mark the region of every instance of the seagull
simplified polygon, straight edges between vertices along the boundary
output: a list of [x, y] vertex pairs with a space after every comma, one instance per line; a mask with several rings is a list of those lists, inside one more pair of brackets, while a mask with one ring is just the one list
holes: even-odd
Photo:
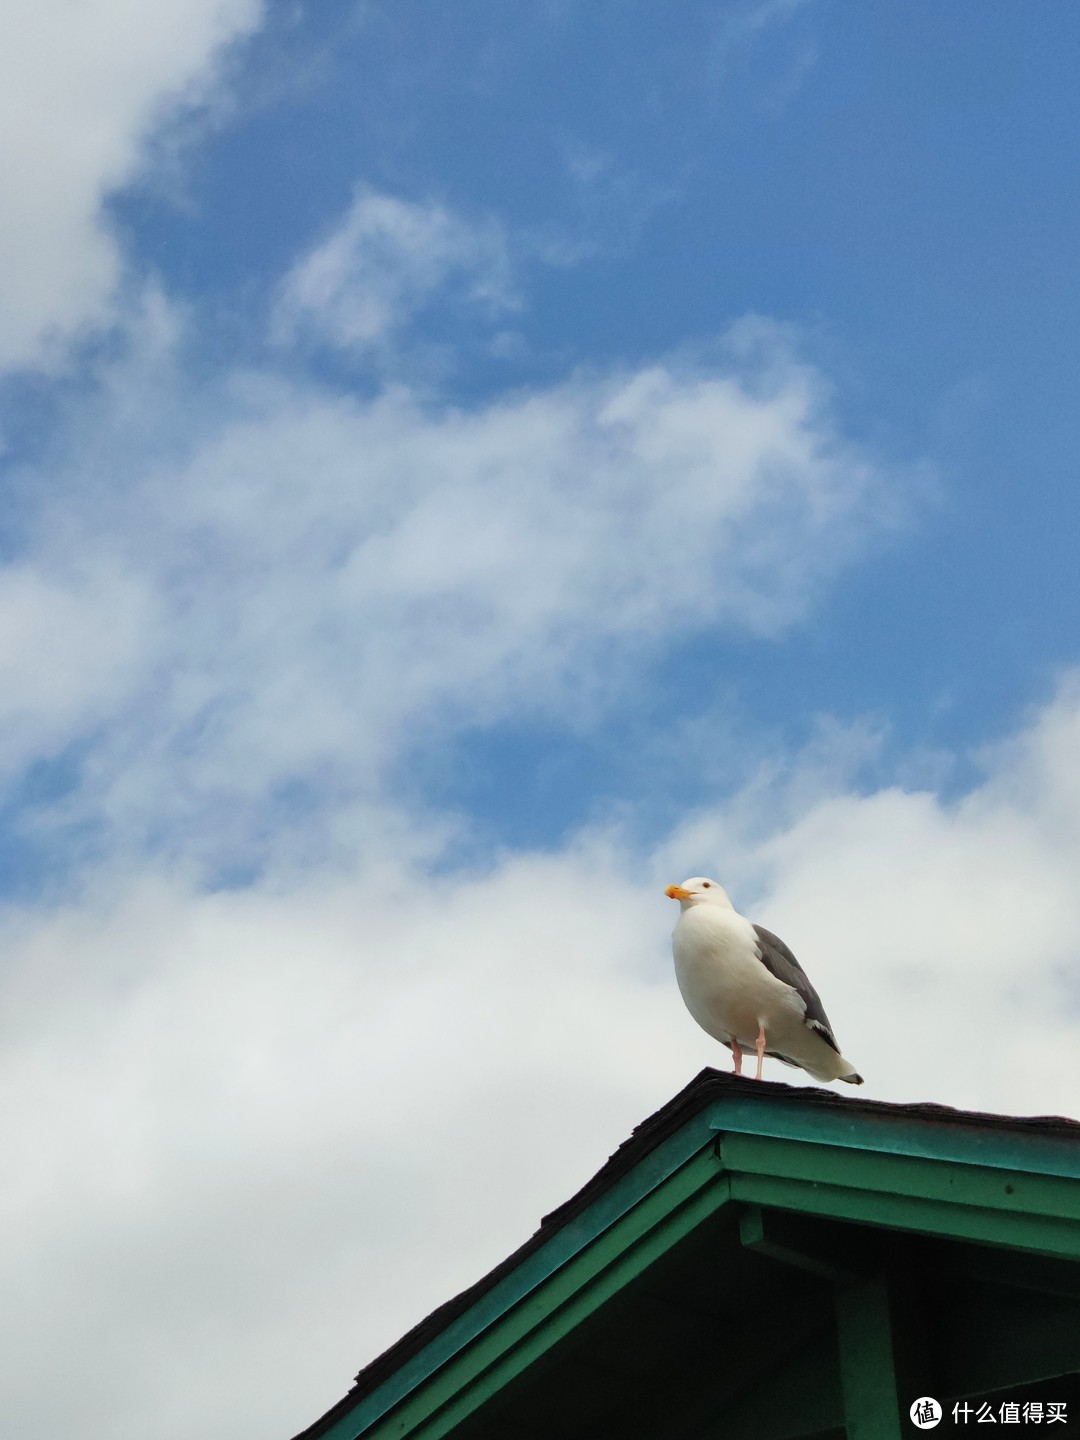
[[862, 1085], [863, 1079], [842, 1055], [819, 997], [791, 950], [775, 935], [736, 912], [726, 891], [712, 879], [695, 877], [667, 887], [665, 895], [680, 902], [681, 910], [672, 938], [676, 978], [686, 1006], [699, 1025], [733, 1052], [735, 1075], [742, 1075], [742, 1050], [757, 1049], [757, 1079], [761, 1079], [765, 1054], [806, 1071], [819, 1082], [843, 1081]]

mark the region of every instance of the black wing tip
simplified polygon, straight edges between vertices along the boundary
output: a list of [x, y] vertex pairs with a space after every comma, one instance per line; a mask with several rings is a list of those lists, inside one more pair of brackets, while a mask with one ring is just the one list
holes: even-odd
[[816, 1019], [807, 1018], [805, 1023], [818, 1034], [839, 1055], [840, 1048], [829, 1026]]

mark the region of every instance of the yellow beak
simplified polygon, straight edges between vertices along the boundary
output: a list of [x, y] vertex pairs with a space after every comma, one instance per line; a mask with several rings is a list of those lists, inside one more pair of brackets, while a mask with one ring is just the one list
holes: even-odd
[[691, 892], [680, 886], [672, 884], [666, 888], [665, 893], [667, 897], [681, 901], [692, 898]]

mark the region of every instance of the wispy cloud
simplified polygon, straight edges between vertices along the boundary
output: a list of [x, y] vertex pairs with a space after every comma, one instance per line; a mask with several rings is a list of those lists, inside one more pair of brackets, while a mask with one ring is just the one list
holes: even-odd
[[410, 202], [361, 185], [344, 220], [290, 271], [281, 288], [273, 329], [279, 343], [305, 334], [328, 343], [362, 351], [381, 346], [438, 296], [456, 295], [494, 315], [516, 306], [506, 240], [501, 226], [493, 220], [470, 223], [436, 202]]
[[60, 0], [40, 0], [30, 9], [6, 6], [0, 15], [0, 128], [4, 136], [0, 162], [0, 366], [58, 364], [66, 343], [90, 327], [111, 323], [121, 271], [118, 245], [102, 216], [102, 201], [136, 172], [146, 141], [171, 110], [193, 101], [213, 81], [214, 64], [228, 42], [257, 28], [263, 11], [261, 0], [191, 0], [186, 5], [100, 0], [74, 7]]
[[807, 5], [808, 0], [742, 0], [717, 13], [715, 20], [714, 43], [719, 58], [726, 58], [731, 51], [747, 46], [769, 27], [782, 24]]
[[31, 762], [62, 750], [74, 736], [92, 731], [105, 715], [114, 715], [118, 704], [123, 705], [133, 668], [143, 661], [152, 603], [146, 591], [106, 565], [98, 567], [92, 560], [82, 573], [59, 578], [24, 563], [0, 569], [0, 775], [10, 779]]
[[[209, 396], [186, 389], [157, 327], [113, 373], [96, 420], [81, 420], [67, 460], [54, 467], [18, 574], [45, 627], [52, 575], [108, 576], [80, 602], [99, 645], [122, 655], [111, 710], [103, 697], [108, 667], [94, 665], [96, 729], [62, 695], [43, 692], [36, 723], [42, 752], [76, 738], [86, 745], [83, 784], [66, 799], [73, 816], [104, 816], [133, 844], [164, 834], [220, 864], [247, 863], [297, 832], [271, 823], [285, 797], [304, 796], [305, 825], [322, 824], [335, 806], [386, 793], [386, 776], [419, 737], [565, 706], [603, 711], [619, 703], [622, 662], [660, 656], [670, 631], [772, 634], [791, 624], [882, 523], [889, 477], [836, 430], [819, 375], [795, 359], [781, 336], [762, 333], [751, 351], [741, 330], [727, 358], [707, 368], [661, 363], [624, 374], [588, 375], [464, 411], [396, 390], [368, 401], [252, 374], [225, 376]], [[108, 619], [118, 604], [133, 620]]]

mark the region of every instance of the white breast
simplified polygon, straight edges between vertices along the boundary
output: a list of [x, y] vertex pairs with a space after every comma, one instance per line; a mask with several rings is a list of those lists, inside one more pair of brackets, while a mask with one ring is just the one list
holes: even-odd
[[776, 979], [757, 956], [757, 940], [752, 924], [737, 912], [716, 906], [700, 904], [689, 906], [680, 917], [673, 934], [673, 950], [677, 981], [688, 1010], [701, 1027], [719, 1041], [736, 1040], [740, 1046], [752, 1048], [763, 1023], [772, 1041], [795, 1027], [803, 1029], [804, 1003], [793, 988]]

